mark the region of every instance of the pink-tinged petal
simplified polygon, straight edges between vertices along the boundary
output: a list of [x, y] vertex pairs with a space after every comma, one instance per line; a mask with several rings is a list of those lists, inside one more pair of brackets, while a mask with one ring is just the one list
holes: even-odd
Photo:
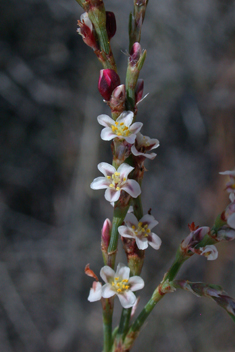
[[88, 297], [88, 301], [92, 302], [97, 301], [101, 299], [102, 289], [102, 284], [99, 282], [94, 281]]
[[132, 213], [134, 210], [133, 211], [133, 206], [130, 206], [128, 210], [128, 213]]
[[233, 171], [229, 171], [219, 172], [219, 174], [223, 175], [227, 175], [231, 177], [235, 177], [235, 170], [231, 170]]
[[141, 129], [143, 125], [144, 124], [140, 122], [136, 122], [132, 124], [129, 129], [131, 132], [132, 133], [136, 135]]
[[120, 190], [118, 191], [112, 188], [108, 187], [106, 190], [104, 195], [105, 199], [111, 203], [112, 202], [116, 202], [120, 197], [121, 192]]
[[145, 225], [145, 222], [148, 226], [150, 230], [155, 227], [158, 223], [157, 219], [156, 221], [155, 218], [151, 215], [147, 214], [143, 216], [140, 220], [140, 222], [144, 223]]
[[108, 282], [112, 281], [115, 275], [115, 273], [113, 269], [108, 266], [105, 266], [101, 268], [100, 273], [101, 278], [103, 279], [105, 283], [110, 283]]
[[147, 150], [150, 150], [158, 148], [160, 145], [160, 143], [158, 139], [149, 139], [149, 149]]
[[132, 134], [127, 137], [123, 137], [126, 141], [126, 142], [130, 144], [134, 144], [136, 137], [136, 135], [134, 134]]
[[119, 226], [118, 229], [119, 234], [123, 237], [128, 238], [135, 238], [135, 236], [132, 229], [126, 226]]
[[213, 260], [217, 259], [218, 255], [218, 253], [217, 248], [213, 245], [208, 245], [206, 246], [205, 246], [200, 254], [201, 255], [205, 256], [207, 259], [208, 260]]
[[130, 268], [121, 263], [119, 263], [117, 267], [116, 273], [115, 275], [116, 277], [120, 277], [120, 279], [129, 279], [130, 273]]
[[95, 190], [104, 189], [108, 187], [109, 187], [110, 182], [104, 177], [98, 177], [94, 179], [90, 185], [90, 188]]
[[235, 194], [234, 193], [230, 193], [229, 198], [231, 202], [234, 202], [235, 200]]
[[123, 122], [125, 126], [129, 127], [131, 124], [133, 120], [134, 115], [133, 112], [129, 111], [124, 111], [117, 119], [116, 121], [120, 123], [122, 123]]
[[141, 250], [144, 250], [148, 248], [148, 242], [147, 238], [143, 237], [141, 238], [137, 237], [135, 238], [137, 247]]
[[112, 288], [112, 286], [108, 283], [106, 284], [102, 287], [102, 297], [105, 298], [109, 298], [115, 295], [116, 293]]
[[235, 229], [235, 213], [234, 213], [228, 217], [227, 223], [229, 226], [230, 227], [234, 229]]
[[105, 127], [107, 127], [111, 128], [111, 126], [115, 124], [115, 122], [112, 118], [107, 115], [103, 114], [102, 114], [98, 116], [97, 119], [99, 124]]
[[150, 246], [156, 250], [158, 250], [160, 247], [162, 242], [159, 236], [154, 233], [151, 233], [151, 236], [150, 234], [148, 238], [149, 244]]
[[[107, 141], [109, 141], [115, 138], [118, 138], [118, 137], [109, 127], [105, 127], [107, 128], [102, 129], [100, 136], [102, 140]], [[119, 138], [123, 138], [124, 137], [119, 137]]]
[[134, 306], [134, 305], [136, 301], [136, 297], [134, 293], [132, 291], [128, 290], [121, 294], [117, 294], [119, 299], [122, 306], [122, 307], [126, 309], [131, 307]]
[[125, 163], [123, 163], [118, 167], [117, 172], [121, 173], [120, 174], [120, 178], [122, 178], [120, 179], [127, 178], [129, 174], [133, 169], [134, 171], [134, 167], [132, 167], [129, 165]]
[[135, 291], [139, 290], [143, 288], [145, 284], [143, 279], [141, 277], [137, 276], [132, 276], [129, 280], [128, 285], [129, 283], [131, 287], [130, 288], [131, 291]]
[[109, 164], [105, 162], [102, 162], [97, 165], [99, 166], [97, 166], [99, 171], [105, 175], [103, 176], [111, 176], [115, 171], [116, 173], [116, 171], [115, 167], [110, 164]]
[[123, 190], [129, 194], [132, 196], [130, 197], [136, 198], [141, 194], [141, 190], [140, 186], [137, 181], [133, 180], [127, 180], [124, 186], [122, 186], [122, 190]]
[[134, 225], [136, 227], [138, 227], [138, 220], [133, 213], [129, 213], [126, 215], [125, 222], [125, 223], [131, 226]]

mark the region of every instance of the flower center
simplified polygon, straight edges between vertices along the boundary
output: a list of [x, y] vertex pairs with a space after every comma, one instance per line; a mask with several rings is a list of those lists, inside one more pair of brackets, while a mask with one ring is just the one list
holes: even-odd
[[122, 281], [119, 277], [115, 277], [114, 280], [113, 282], [112, 280], [112, 288], [118, 293], [122, 293], [129, 289], [131, 287], [126, 283], [128, 283], [128, 279], [122, 279]]
[[144, 237], [148, 237], [148, 236], [151, 231], [148, 227], [148, 226], [146, 223], [144, 226], [142, 222], [139, 222], [137, 227], [134, 225], [132, 225], [132, 229], [134, 230], [135, 236]]
[[107, 176], [107, 178], [110, 182], [109, 187], [112, 188], [113, 188], [118, 191], [121, 189], [121, 183], [126, 181], [126, 178], [122, 178], [124, 179], [122, 180], [121, 181], [120, 174], [119, 172], [116, 172], [111, 175], [112, 176]]
[[112, 131], [118, 135], [116, 136], [120, 136], [127, 137], [130, 133], [130, 131], [128, 127], [124, 125], [124, 123], [123, 122], [119, 123], [120, 122], [115, 121], [115, 125], [112, 125]]

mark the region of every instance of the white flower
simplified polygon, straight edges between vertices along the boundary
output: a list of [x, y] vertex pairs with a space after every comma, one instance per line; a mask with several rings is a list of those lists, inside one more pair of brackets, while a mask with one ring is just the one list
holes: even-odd
[[125, 222], [126, 226], [119, 226], [118, 231], [122, 237], [133, 238], [135, 239], [137, 247], [142, 250], [146, 249], [148, 246], [148, 244], [156, 250], [160, 248], [161, 244], [161, 239], [156, 234], [151, 232], [152, 228], [156, 226], [158, 223], [152, 215], [146, 214], [138, 221], [134, 214], [130, 213], [125, 217]]
[[136, 156], [140, 156], [153, 160], [156, 156], [158, 154], [154, 153], [151, 153], [147, 154], [147, 152], [157, 148], [160, 144], [158, 140], [156, 139], [150, 139], [149, 137], [145, 136], [144, 136], [140, 133], [138, 133], [136, 137], [135, 145], [132, 146], [131, 149], [132, 154]]
[[121, 139], [125, 139], [128, 143], [132, 144], [134, 143], [136, 138], [136, 134], [139, 132], [143, 125], [142, 123], [138, 122], [132, 123], [134, 115], [133, 112], [129, 111], [124, 111], [117, 119], [116, 121], [115, 121], [107, 115], [102, 114], [97, 117], [98, 123], [103, 126], [105, 127], [101, 132], [101, 139], [108, 141], [109, 141], [115, 138]]
[[202, 255], [206, 257], [208, 261], [209, 260], [213, 260], [217, 259], [218, 255], [218, 253], [217, 248], [213, 245], [206, 245], [205, 247], [199, 248], [200, 252], [200, 255]]
[[126, 178], [129, 174], [134, 168], [129, 165], [125, 163], [121, 164], [116, 171], [114, 166], [104, 162], [98, 164], [98, 169], [106, 177], [99, 177], [94, 179], [90, 186], [94, 190], [102, 189], [106, 189], [105, 194], [105, 199], [110, 202], [116, 202], [119, 198], [122, 190], [131, 195], [131, 197], [135, 198], [139, 196], [141, 192], [141, 189], [137, 181]]
[[101, 299], [102, 289], [102, 284], [100, 282], [94, 281], [88, 297], [88, 301], [92, 302], [97, 301]]
[[221, 172], [218, 174], [224, 175], [228, 175], [230, 179], [228, 183], [227, 181], [226, 187], [225, 189], [226, 189], [229, 194], [230, 201], [233, 202], [235, 201], [235, 170], [231, 170], [233, 171], [227, 171]]
[[136, 301], [136, 295], [131, 291], [136, 291], [142, 289], [144, 286], [144, 282], [142, 278], [138, 276], [133, 276], [129, 279], [130, 273], [130, 269], [122, 263], [118, 264], [116, 274], [109, 266], [105, 266], [101, 269], [100, 274], [101, 278], [107, 283], [102, 287], [102, 298], [110, 298], [116, 294], [118, 297], [123, 308], [128, 308], [133, 307]]

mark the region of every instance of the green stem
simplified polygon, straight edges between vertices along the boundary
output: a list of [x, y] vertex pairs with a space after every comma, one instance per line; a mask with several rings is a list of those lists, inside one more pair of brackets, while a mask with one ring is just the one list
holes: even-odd
[[120, 200], [118, 205], [115, 205], [113, 217], [111, 234], [110, 241], [108, 249], [108, 265], [112, 268], [114, 268], [118, 242], [119, 235], [118, 231], [118, 227], [122, 224], [126, 215], [127, 211], [129, 207], [129, 201], [127, 205], [121, 207]]
[[108, 299], [102, 299], [103, 313], [103, 328], [104, 348], [103, 352], [110, 352], [110, 351], [112, 344], [112, 323], [113, 305], [114, 299], [112, 298]]
[[162, 282], [160, 284], [155, 290], [151, 298], [145, 306], [135, 321], [132, 325], [127, 334], [123, 344], [123, 351], [129, 351], [138, 335], [140, 330], [144, 323], [147, 318], [157, 303], [162, 299], [165, 294], [161, 290], [161, 288], [167, 280], [172, 281], [178, 272], [183, 263], [189, 258], [182, 253], [179, 248], [176, 254], [176, 257], [171, 267], [164, 277]]
[[138, 197], [132, 200], [134, 212], [134, 214], [139, 221], [143, 216], [143, 209], [142, 205], [141, 196], [140, 194]]

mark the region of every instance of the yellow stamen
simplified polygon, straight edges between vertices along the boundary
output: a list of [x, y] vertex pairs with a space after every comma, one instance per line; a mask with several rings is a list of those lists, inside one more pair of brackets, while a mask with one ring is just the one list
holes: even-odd
[[119, 277], [115, 277], [115, 280], [118, 281], [119, 279]]
[[120, 189], [120, 187], [116, 187], [116, 190], [119, 191]]
[[124, 125], [123, 121], [121, 124], [120, 122], [120, 126], [123, 126]]
[[120, 293], [123, 291], [119, 288], [118, 290], [117, 288], [117, 292]]
[[107, 179], [111, 179], [111, 176], [107, 176]]
[[109, 185], [110, 188], [114, 188], [114, 185], [112, 184]]

